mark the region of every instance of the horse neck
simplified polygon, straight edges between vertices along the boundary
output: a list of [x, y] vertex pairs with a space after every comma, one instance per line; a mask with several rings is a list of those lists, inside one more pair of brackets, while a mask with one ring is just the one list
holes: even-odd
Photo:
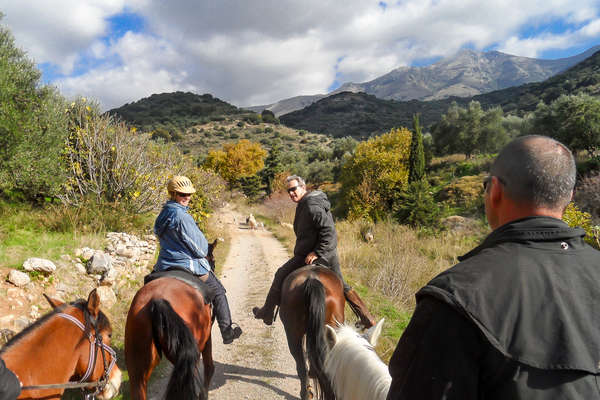
[[343, 399], [362, 399], [385, 400], [387, 396], [391, 382], [391, 377], [386, 366], [373, 351], [365, 347], [366, 341], [353, 337], [342, 337], [331, 350], [327, 357], [325, 369], [332, 382], [337, 396]]
[[85, 352], [89, 350], [88, 340], [82, 340], [83, 331], [72, 323], [53, 314], [49, 319], [3, 350], [1, 356], [9, 369], [16, 373], [24, 386], [67, 382], [75, 372], [78, 360], [82, 357], [84, 352], [82, 348], [85, 347]]

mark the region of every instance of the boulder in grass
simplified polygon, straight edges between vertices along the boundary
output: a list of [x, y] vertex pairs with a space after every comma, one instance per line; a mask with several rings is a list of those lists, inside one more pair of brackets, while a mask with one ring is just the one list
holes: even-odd
[[25, 273], [17, 270], [11, 270], [9, 273], [7, 281], [18, 287], [22, 287], [27, 285], [31, 280], [28, 274]]
[[110, 308], [117, 303], [117, 298], [114, 292], [111, 287], [105, 286], [100, 286], [96, 289], [99, 297], [100, 301], [104, 308]]
[[23, 268], [27, 271], [37, 271], [45, 273], [50, 274], [56, 271], [56, 265], [52, 261], [40, 258], [28, 258], [23, 264]]
[[111, 269], [112, 265], [112, 258], [107, 254], [97, 250], [87, 263], [86, 268], [88, 274], [97, 274], [102, 275], [106, 273]]

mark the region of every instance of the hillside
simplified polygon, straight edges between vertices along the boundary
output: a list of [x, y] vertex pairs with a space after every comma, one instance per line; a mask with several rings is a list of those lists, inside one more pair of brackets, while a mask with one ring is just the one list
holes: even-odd
[[154, 94], [146, 98], [109, 110], [109, 114], [118, 116], [125, 121], [143, 131], [149, 131], [160, 127], [167, 129], [183, 129], [197, 124], [204, 123], [215, 117], [226, 115], [239, 115], [247, 112], [208, 94], [200, 95], [188, 92], [178, 91], [171, 93]]
[[450, 57], [445, 58], [431, 65], [422, 67], [401, 67], [370, 81], [362, 83], [345, 83], [339, 88], [325, 95], [299, 96], [281, 100], [268, 105], [249, 107], [249, 109], [259, 112], [266, 108], [274, 112], [278, 116], [303, 108], [325, 97], [344, 92], [362, 92], [373, 95], [381, 99], [405, 101], [412, 100], [437, 100], [452, 97], [468, 97], [492, 91], [533, 82], [540, 82], [575, 65], [600, 50], [600, 46], [595, 46], [587, 51], [572, 57], [550, 60], [514, 56], [496, 51], [480, 52], [465, 49]]
[[336, 137], [348, 135], [357, 138], [365, 138], [398, 126], [411, 126], [413, 114], [420, 113], [423, 125], [427, 126], [438, 121], [453, 101], [463, 106], [474, 100], [479, 101], [485, 109], [497, 106], [501, 106], [505, 112], [520, 114], [533, 110], [540, 101], [549, 103], [563, 94], [575, 94], [583, 92], [593, 95], [600, 95], [600, 50], [587, 59], [565, 71], [543, 82], [526, 84], [471, 97], [454, 97], [446, 99], [425, 102], [416, 100], [406, 101], [383, 100], [367, 94], [346, 92], [325, 98], [303, 109], [281, 116], [280, 120], [288, 126], [328, 134]]

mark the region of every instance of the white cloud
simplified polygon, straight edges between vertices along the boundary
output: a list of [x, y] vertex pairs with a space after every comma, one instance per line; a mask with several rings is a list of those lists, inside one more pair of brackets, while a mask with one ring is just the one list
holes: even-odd
[[[99, 98], [109, 108], [155, 93], [176, 90], [192, 90], [202, 93], [207, 92], [238, 105], [263, 104], [302, 94], [325, 93], [334, 80], [360, 82], [373, 79], [403, 65], [410, 65], [413, 60], [447, 56], [468, 45], [480, 50], [491, 47], [520, 56], [538, 56], [547, 50], [572, 48], [600, 37], [599, 5], [597, 0], [431, 0], [407, 0], [396, 3], [388, 2], [384, 11], [378, 0], [345, 0], [343, 8], [339, 3], [319, 0], [264, 0], [257, 2], [238, 0], [203, 1], [191, 0], [99, 0], [93, 1], [61, 0], [31, 1], [23, 8], [21, 0], [5, 0], [0, 9], [7, 14], [6, 21], [22, 47], [26, 48], [36, 61], [56, 64], [68, 75], [81, 60], [94, 59], [93, 69], [79, 76], [62, 79], [59, 84], [66, 91]], [[139, 14], [145, 21], [144, 33], [129, 33], [114, 42], [106, 43], [107, 17], [125, 11]], [[562, 31], [543, 29], [549, 24], [560, 23]]]

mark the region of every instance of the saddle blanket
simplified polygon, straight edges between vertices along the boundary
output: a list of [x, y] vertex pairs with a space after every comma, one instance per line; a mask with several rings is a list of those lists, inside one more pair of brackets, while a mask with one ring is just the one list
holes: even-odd
[[167, 277], [181, 280], [201, 292], [206, 304], [212, 303], [214, 297], [214, 293], [209, 286], [198, 277], [187, 270], [183, 268], [173, 267], [163, 271], [154, 271], [144, 277], [144, 285], [156, 279]]

